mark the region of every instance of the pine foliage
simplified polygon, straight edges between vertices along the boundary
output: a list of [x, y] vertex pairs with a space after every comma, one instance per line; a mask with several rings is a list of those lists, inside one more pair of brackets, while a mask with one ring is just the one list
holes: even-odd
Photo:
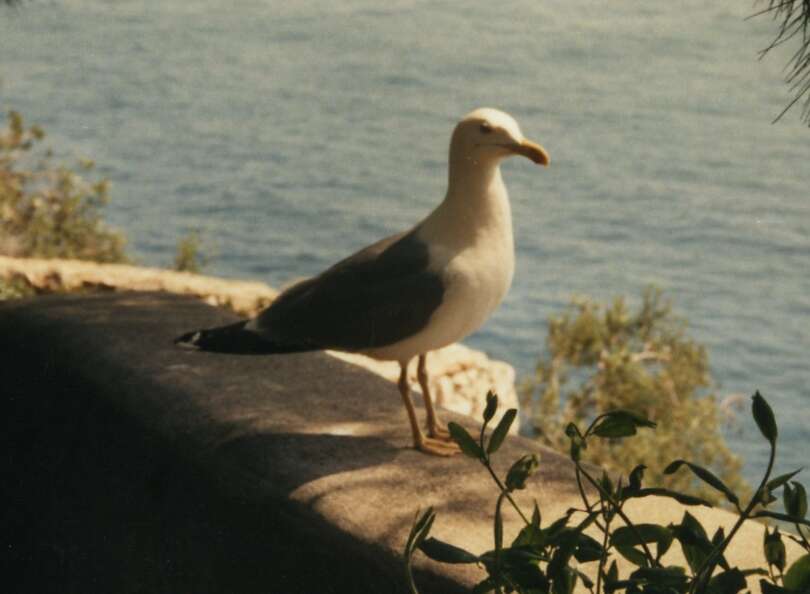
[[745, 492], [745, 484], [740, 474], [741, 462], [728, 448], [721, 433], [721, 417], [710, 374], [706, 349], [687, 335], [685, 322], [673, 316], [670, 303], [659, 290], [648, 288], [637, 311], [631, 311], [623, 297], [606, 306], [589, 299], [577, 299], [561, 314], [550, 318], [547, 345], [548, 355], [537, 364], [535, 376], [523, 385], [521, 397], [538, 439], [554, 449], [566, 451], [570, 441], [564, 430], [568, 422], [583, 422], [613, 409], [627, 409], [658, 423], [658, 431], [640, 435], [634, 440], [605, 440], [595, 443], [588, 459], [611, 471], [629, 473], [628, 460], [647, 465], [650, 480], [665, 487], [680, 490], [693, 488], [702, 497], [717, 501], [717, 496], [686, 473], [665, 476], [661, 471], [674, 454], [711, 468], [732, 488]]

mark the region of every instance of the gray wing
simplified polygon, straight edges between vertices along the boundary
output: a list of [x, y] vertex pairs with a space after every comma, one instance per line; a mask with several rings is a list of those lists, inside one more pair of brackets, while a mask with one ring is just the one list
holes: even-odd
[[381, 240], [343, 260], [316, 277], [298, 283], [281, 294], [255, 321], [254, 330], [264, 339], [274, 343], [304, 348], [327, 348], [355, 351], [392, 344], [416, 333], [425, 327], [434, 311], [442, 302], [444, 291], [441, 276], [428, 270], [428, 246], [416, 237], [416, 229]]

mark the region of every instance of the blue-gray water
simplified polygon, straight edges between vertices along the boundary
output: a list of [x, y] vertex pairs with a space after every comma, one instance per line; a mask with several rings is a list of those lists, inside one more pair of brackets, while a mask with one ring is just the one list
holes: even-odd
[[[518, 269], [512, 291], [494, 318], [467, 342], [528, 372], [543, 347], [546, 319], [577, 293], [607, 299], [619, 294], [636, 295], [650, 282], [667, 290], [696, 338], [707, 345], [720, 394], [761, 390], [776, 408], [783, 435], [782, 468], [805, 465], [810, 448], [810, 133], [792, 113], [776, 126], [769, 123], [789, 99], [780, 77], [788, 52], [757, 62], [757, 51], [768, 43], [776, 27], [767, 19], [744, 20], [755, 8], [745, 0], [663, 2], [467, 1], [215, 1], [33, 0], [0, 12], [0, 109], [14, 108], [44, 127], [57, 154], [91, 156], [113, 183], [109, 220], [126, 231], [136, 256], [145, 264], [169, 264], [177, 238], [194, 229], [216, 245], [213, 274], [261, 279], [278, 286], [290, 278], [314, 273], [359, 246], [418, 221], [443, 196], [447, 139], [455, 120], [477, 105], [499, 106], [517, 116], [526, 134], [550, 150], [553, 166], [544, 171], [521, 159], [504, 165], [515, 216]], [[750, 460], [745, 472], [753, 479], [766, 450], [747, 414], [730, 435], [734, 448]]]

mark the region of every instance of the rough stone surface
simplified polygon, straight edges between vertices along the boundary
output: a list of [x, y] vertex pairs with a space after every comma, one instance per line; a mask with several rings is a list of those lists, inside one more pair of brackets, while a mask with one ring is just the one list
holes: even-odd
[[[498, 395], [501, 406], [493, 422], [497, 422], [508, 408], [520, 408], [515, 387], [515, 369], [510, 365], [500, 361], [492, 360], [483, 353], [457, 343], [430, 353], [427, 359], [427, 364], [430, 375], [430, 387], [434, 400], [439, 406], [451, 411], [470, 416], [480, 418], [485, 406], [487, 391], [492, 390]], [[362, 355], [329, 351], [333, 356], [365, 368], [393, 383], [399, 379], [400, 369], [399, 364], [395, 362], [373, 360]], [[412, 362], [409, 369], [409, 375], [415, 390], [419, 390], [416, 378], [416, 363]], [[519, 425], [516, 421], [511, 430], [516, 435]]]
[[[197, 297], [209, 304], [228, 308], [243, 316], [254, 316], [273, 301], [279, 292], [262, 283], [230, 280], [184, 272], [119, 264], [103, 264], [73, 260], [0, 257], [0, 278], [21, 281], [38, 291], [57, 292], [68, 292], [80, 290], [160, 291]], [[485, 354], [456, 343], [430, 355], [431, 387], [435, 400], [440, 406], [459, 413], [477, 416], [483, 411], [486, 391], [494, 389], [503, 403], [503, 409], [518, 408], [514, 368], [507, 363], [489, 359]], [[398, 363], [377, 361], [358, 354], [334, 353], [338, 357], [367, 368], [390, 381], [396, 382], [399, 374]]]
[[76, 260], [0, 257], [0, 278], [7, 280], [19, 280], [38, 291], [54, 292], [95, 291], [160, 291], [197, 297], [209, 304], [228, 308], [243, 316], [253, 315], [271, 303], [279, 293], [265, 284], [258, 282], [230, 280], [190, 273], [121, 264], [105, 264]]
[[[52, 296], [0, 304], [0, 354], [4, 360], [3, 428], [7, 441], [4, 476], [11, 476], [10, 530], [4, 532], [13, 569], [34, 586], [24, 591], [103, 592], [180, 591], [209, 592], [405, 592], [399, 556], [416, 510], [431, 505], [439, 514], [432, 533], [478, 553], [491, 548], [491, 514], [497, 492], [481, 468], [467, 458], [433, 458], [411, 450], [409, 429], [396, 387], [376, 375], [324, 353], [271, 356], [228, 356], [179, 350], [171, 339], [187, 329], [230, 321], [233, 316], [190, 299], [165, 294], [111, 294], [88, 296]], [[543, 450], [540, 470], [518, 500], [528, 508], [536, 496], [547, 522], [578, 503], [571, 464], [558, 454]], [[461, 592], [482, 577], [476, 567], [439, 565], [419, 557], [417, 580], [423, 592]], [[746, 524], [728, 559], [747, 568], [761, 563], [762, 525]], [[684, 509], [668, 500], [646, 499], [628, 510], [633, 517], [665, 522], [678, 520]], [[510, 436], [499, 453], [499, 472], [524, 452], [539, 451], [535, 443]], [[719, 523], [729, 527], [735, 516], [717, 510], [695, 510], [711, 534]], [[517, 517], [507, 513], [504, 532], [509, 539], [520, 529]], [[475, 431], [476, 420], [444, 413]], [[675, 546], [667, 559], [674, 562], [679, 556]]]

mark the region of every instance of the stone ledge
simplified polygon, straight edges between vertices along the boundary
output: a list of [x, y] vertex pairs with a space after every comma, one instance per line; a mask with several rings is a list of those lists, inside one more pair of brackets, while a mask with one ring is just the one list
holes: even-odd
[[[233, 280], [184, 272], [122, 264], [103, 264], [76, 260], [0, 257], [0, 279], [20, 281], [39, 292], [114, 291], [157, 291], [196, 297], [211, 305], [227, 308], [245, 317], [254, 316], [276, 298], [279, 292], [261, 282]], [[490, 359], [483, 353], [456, 343], [431, 354], [428, 363], [431, 373], [431, 385], [436, 402], [447, 409], [479, 417], [483, 409], [484, 395], [488, 389], [496, 390], [504, 404], [503, 410], [518, 407], [514, 367], [504, 362]], [[376, 361], [358, 354], [334, 353], [338, 357], [366, 368], [392, 382], [398, 381], [399, 369], [396, 363]]]
[[[190, 299], [166, 294], [111, 294], [84, 296], [52, 296], [0, 304], [0, 352], [7, 363], [3, 400], [12, 501], [9, 516], [17, 519], [4, 550], [12, 551], [13, 568], [36, 586], [24, 591], [51, 591], [42, 580], [55, 591], [109, 592], [172, 591], [217, 592], [405, 592], [399, 556], [416, 509], [432, 505], [438, 512], [434, 535], [478, 552], [490, 549], [492, 508], [497, 492], [478, 466], [465, 458], [432, 458], [411, 450], [408, 426], [395, 386], [373, 374], [323, 353], [263, 357], [214, 355], [175, 349], [171, 339], [187, 329], [231, 321], [233, 316]], [[518, 499], [528, 507], [536, 496], [546, 519], [555, 518], [577, 503], [571, 464], [558, 454], [543, 450], [540, 470]], [[417, 580], [424, 594], [462, 592], [482, 576], [475, 567], [437, 565], [419, 556]], [[728, 558], [747, 567], [760, 562], [762, 526], [744, 525], [740, 540]], [[675, 522], [684, 511], [669, 501], [643, 500], [628, 513], [646, 521]], [[499, 455], [500, 470], [523, 453], [539, 450], [532, 441], [510, 436]], [[735, 521], [733, 515], [711, 510], [695, 510], [708, 529]], [[517, 519], [509, 515], [504, 525], [507, 539], [518, 531]], [[476, 421], [446, 412], [444, 416], [476, 429]]]
[[262, 282], [232, 280], [198, 274], [124, 264], [100, 263], [77, 260], [35, 258], [21, 258], [0, 256], [0, 278], [7, 280], [19, 280], [38, 291], [52, 292], [101, 291], [157, 291], [197, 297], [212, 305], [228, 308], [243, 316], [252, 316], [272, 302], [279, 293]]
[[[52, 469], [27, 479], [25, 474], [42, 463], [25, 455], [34, 433], [38, 443], [54, 442], [45, 450], [61, 461], [63, 444], [88, 440], [95, 445], [78, 447], [84, 457], [68, 456], [65, 464], [95, 468], [85, 473], [90, 487], [77, 484], [70, 501], [95, 501], [113, 524], [118, 517], [136, 541], [128, 545], [115, 528], [100, 540], [118, 542], [122, 556], [130, 546], [151, 561], [134, 565], [152, 575], [140, 579], [153, 584], [173, 575], [175, 590], [200, 586], [192, 578], [198, 571], [235, 576], [240, 589], [266, 575], [265, 591], [293, 591], [276, 589], [283, 566], [268, 574], [253, 565], [228, 573], [226, 565], [257, 556], [254, 550], [200, 563], [200, 546], [168, 559], [137, 539], [138, 528], [126, 525], [130, 512], [105, 499], [107, 473], [125, 482], [132, 473], [135, 483], [123, 491], [150, 495], [154, 481], [176, 501], [185, 488], [175, 478], [189, 474], [202, 506], [225, 509], [221, 523], [251, 528], [242, 511], [248, 508], [268, 535], [249, 534], [248, 540], [270, 550], [286, 550], [270, 536], [281, 531], [294, 533], [295, 558], [326, 559], [321, 567], [303, 567], [309, 574], [325, 576], [342, 569], [377, 584], [377, 591], [405, 591], [399, 556], [416, 510], [434, 504], [446, 519], [455, 516], [458, 528], [468, 533], [488, 516], [493, 490], [469, 460], [431, 458], [412, 450], [406, 417], [396, 387], [373, 373], [321, 352], [271, 357], [213, 355], [175, 349], [171, 339], [187, 329], [229, 322], [235, 316], [188, 298], [151, 293], [109, 293], [96, 295], [54, 295], [0, 304], [0, 343], [5, 361], [15, 361], [4, 403], [7, 410], [24, 410], [6, 417], [16, 430], [15, 458], [28, 461], [14, 470], [22, 475], [19, 499], [32, 498], [31, 490], [51, 493], [43, 507], [60, 506], [60, 483], [50, 478], [74, 473]], [[475, 570], [441, 567], [420, 559], [420, 580], [425, 592], [460, 592], [477, 577]], [[571, 469], [554, 453], [545, 456], [560, 463], [547, 465], [538, 477], [548, 485], [571, 491]], [[126, 576], [109, 577], [106, 588], [129, 592]], [[526, 441], [507, 446], [506, 461], [533, 446]], [[92, 534], [100, 529], [91, 509], [83, 513]], [[59, 513], [58, 525], [71, 525], [72, 507]], [[144, 507], [142, 500], [127, 494], [121, 506]], [[97, 554], [110, 554], [96, 541], [84, 544]], [[85, 592], [93, 583], [71, 575]], [[26, 518], [50, 512], [28, 507]], [[188, 516], [190, 511], [176, 505], [174, 515]], [[463, 417], [445, 413], [445, 417], [475, 425]], [[85, 457], [114, 456], [91, 464]], [[335, 592], [371, 591], [366, 586]], [[92, 554], [79, 550], [74, 553], [84, 560]], [[136, 466], [121, 473], [116, 464]], [[222, 532], [216, 523], [205, 534]], [[172, 574], [184, 560], [189, 564]], [[289, 553], [280, 557], [293, 564]], [[489, 533], [481, 533], [481, 547]]]

